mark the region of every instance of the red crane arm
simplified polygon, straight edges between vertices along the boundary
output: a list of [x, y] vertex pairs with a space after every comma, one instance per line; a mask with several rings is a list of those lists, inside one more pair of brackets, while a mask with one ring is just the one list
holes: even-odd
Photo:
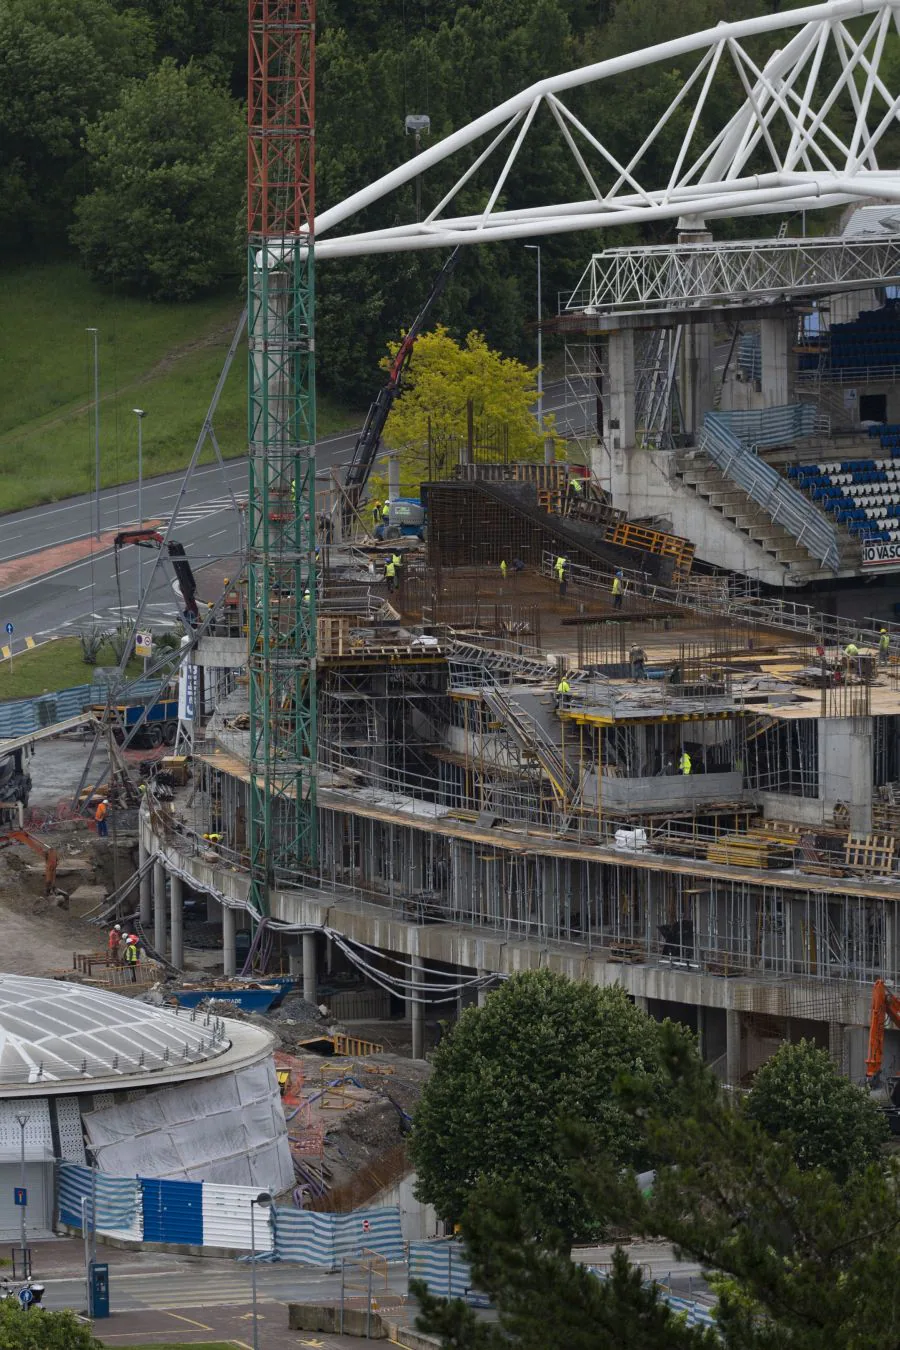
[[873, 1081], [877, 1079], [882, 1070], [885, 1024], [885, 1019], [889, 1018], [895, 1026], [900, 1027], [900, 999], [888, 989], [884, 980], [878, 979], [873, 986], [871, 1008], [868, 1050], [866, 1065], [867, 1079]]

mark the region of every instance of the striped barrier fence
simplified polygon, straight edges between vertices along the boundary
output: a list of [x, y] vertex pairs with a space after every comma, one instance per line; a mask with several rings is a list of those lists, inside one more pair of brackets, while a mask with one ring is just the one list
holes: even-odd
[[408, 1272], [410, 1281], [419, 1280], [426, 1284], [431, 1295], [451, 1299], [463, 1299], [472, 1306], [490, 1307], [489, 1297], [472, 1288], [470, 1265], [464, 1257], [462, 1245], [455, 1238], [409, 1244]]
[[82, 1225], [82, 1202], [86, 1201], [86, 1215], [89, 1226], [101, 1235], [141, 1240], [143, 1233], [141, 1195], [141, 1185], [137, 1178], [117, 1178], [94, 1172], [86, 1167], [70, 1163], [62, 1163], [59, 1168], [58, 1185], [58, 1207], [60, 1219], [66, 1225], [80, 1229]]
[[274, 1259], [298, 1262], [330, 1269], [337, 1269], [344, 1258], [358, 1257], [363, 1251], [380, 1255], [389, 1261], [404, 1261], [405, 1247], [402, 1235], [399, 1206], [387, 1206], [341, 1214], [333, 1214], [276, 1207], [272, 1212], [274, 1231]]
[[[673, 1293], [667, 1286], [655, 1281], [660, 1297], [672, 1310], [683, 1315], [689, 1325], [716, 1329], [716, 1321], [712, 1305]], [[608, 1278], [608, 1270], [603, 1267], [587, 1264], [584, 1268], [600, 1279]]]

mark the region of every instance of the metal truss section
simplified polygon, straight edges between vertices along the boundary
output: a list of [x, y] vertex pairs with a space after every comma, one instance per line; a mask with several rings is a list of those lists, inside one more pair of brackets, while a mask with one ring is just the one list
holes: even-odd
[[267, 913], [269, 885], [290, 885], [316, 862], [316, 701], [315, 678], [316, 607], [315, 502], [314, 256], [309, 228], [313, 218], [313, 88], [314, 10], [311, 0], [250, 0], [250, 65], [248, 183], [249, 498], [248, 503], [251, 876], [251, 902], [258, 915]]
[[566, 304], [565, 311], [590, 314], [638, 311], [657, 313], [679, 311], [692, 307], [786, 300], [799, 295], [826, 294], [836, 290], [896, 283], [900, 278], [900, 235], [871, 239], [855, 238], [790, 239], [612, 249], [593, 256], [573, 295]]
[[[877, 157], [882, 141], [898, 120], [900, 93], [894, 62], [882, 61], [887, 40], [900, 32], [900, 0], [829, 0], [825, 3], [730, 23], [539, 81], [325, 212], [316, 221], [316, 239], [449, 157], [470, 149], [474, 156], [424, 220], [325, 240], [317, 246], [320, 258], [471, 244], [686, 217], [701, 220], [745, 214], [825, 208], [861, 199], [900, 201], [900, 178], [890, 156], [883, 170]], [[671, 71], [674, 63], [688, 74], [681, 88], [651, 128], [637, 133], [627, 153], [616, 152], [562, 100], [569, 92], [657, 65]], [[546, 138], [555, 131], [562, 151], [571, 155], [587, 189], [583, 200], [518, 208], [507, 203], [515, 191], [514, 163], [528, 134]], [[453, 205], [463, 193], [469, 200], [474, 189], [484, 194], [482, 209], [454, 216]], [[718, 130], [709, 140], [702, 134], [701, 120], [714, 106]], [[657, 168], [662, 143], [671, 166], [667, 181], [660, 181]], [[673, 123], [684, 130], [673, 156], [668, 149]], [[768, 58], [758, 55], [772, 37]]]

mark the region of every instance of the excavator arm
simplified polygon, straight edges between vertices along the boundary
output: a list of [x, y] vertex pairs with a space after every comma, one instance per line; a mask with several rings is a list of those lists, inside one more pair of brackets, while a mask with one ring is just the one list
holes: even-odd
[[879, 1082], [882, 1069], [885, 1025], [887, 1018], [900, 1029], [900, 998], [889, 990], [883, 980], [879, 979], [874, 984], [872, 994], [868, 1051], [866, 1065], [867, 1080], [871, 1086], [876, 1086]]
[[20, 843], [30, 848], [43, 858], [45, 866], [45, 888], [48, 895], [52, 893], [55, 887], [58, 862], [58, 856], [56, 850], [45, 845], [39, 840], [24, 830], [13, 830], [0, 833], [0, 847], [6, 847], [13, 843]]

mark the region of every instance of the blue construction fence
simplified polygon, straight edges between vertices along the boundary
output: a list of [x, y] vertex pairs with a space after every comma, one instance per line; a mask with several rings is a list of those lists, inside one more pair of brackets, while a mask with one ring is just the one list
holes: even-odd
[[410, 1281], [417, 1280], [424, 1282], [433, 1296], [451, 1299], [461, 1299], [474, 1306], [490, 1307], [490, 1298], [472, 1287], [470, 1266], [463, 1253], [463, 1248], [457, 1239], [443, 1239], [409, 1244], [408, 1275]]
[[[104, 682], [84, 684], [33, 698], [0, 702], [0, 739], [11, 739], [42, 730], [56, 723], [78, 716], [93, 704], [106, 704], [109, 696], [109, 685]], [[159, 692], [158, 681], [141, 681], [128, 683], [128, 699], [139, 700]]]
[[331, 1270], [339, 1267], [342, 1259], [359, 1256], [363, 1251], [376, 1253], [391, 1261], [404, 1261], [406, 1254], [402, 1233], [399, 1206], [387, 1206], [341, 1214], [320, 1213], [279, 1206], [251, 1208], [251, 1200], [259, 1195], [261, 1186], [230, 1186], [213, 1183], [141, 1178], [114, 1178], [73, 1163], [59, 1164], [58, 1207], [61, 1224], [82, 1229], [82, 1201], [86, 1201], [88, 1226], [92, 1228], [91, 1209], [96, 1204], [96, 1229], [99, 1235], [145, 1242], [248, 1251], [252, 1248], [269, 1259], [299, 1262]]

